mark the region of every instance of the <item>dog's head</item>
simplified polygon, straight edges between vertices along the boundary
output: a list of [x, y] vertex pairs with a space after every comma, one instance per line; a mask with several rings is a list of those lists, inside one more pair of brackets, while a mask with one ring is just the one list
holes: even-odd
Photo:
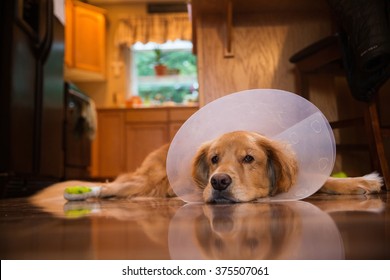
[[245, 202], [268, 196], [272, 196], [278, 193], [288, 191], [295, 182], [298, 168], [295, 156], [286, 145], [269, 139], [257, 133], [242, 131], [236, 131], [225, 134], [214, 140], [206, 143], [200, 147], [194, 159], [192, 166], [192, 176], [197, 186], [203, 189], [203, 197], [205, 202]]

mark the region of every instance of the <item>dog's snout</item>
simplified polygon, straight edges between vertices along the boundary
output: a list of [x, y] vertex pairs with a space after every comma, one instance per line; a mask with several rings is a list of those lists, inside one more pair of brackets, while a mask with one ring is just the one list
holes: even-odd
[[232, 179], [231, 178], [228, 174], [222, 173], [218, 173], [214, 175], [211, 178], [210, 182], [213, 188], [220, 191], [224, 190], [232, 183]]

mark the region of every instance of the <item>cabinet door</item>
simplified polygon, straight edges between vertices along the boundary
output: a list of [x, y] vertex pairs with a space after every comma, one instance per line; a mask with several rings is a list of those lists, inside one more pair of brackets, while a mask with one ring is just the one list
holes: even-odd
[[105, 21], [106, 10], [79, 1], [69, 0], [65, 0], [66, 21], [65, 28], [65, 60], [64, 75], [65, 79], [73, 81], [105, 81], [106, 65], [105, 59], [106, 55], [105, 41], [106, 35], [106, 19]]
[[72, 0], [66, 0], [65, 3], [65, 13], [66, 17], [65, 32], [65, 51], [64, 58], [65, 66], [70, 67], [74, 67], [74, 62], [73, 64], [74, 58], [74, 43], [73, 32], [74, 28], [73, 11], [74, 7], [73, 2]]
[[97, 72], [104, 73], [105, 67], [105, 63], [104, 59], [105, 55], [105, 18], [103, 14], [81, 5], [76, 5], [74, 8], [74, 26], [73, 30], [74, 34], [74, 63], [75, 67], [80, 69]]
[[151, 152], [168, 142], [168, 129], [166, 123], [147, 123], [143, 124], [126, 124], [126, 167], [127, 171], [134, 171], [142, 162], [147, 155]]
[[125, 164], [124, 149], [124, 114], [121, 112], [110, 111], [108, 112], [99, 112], [98, 119], [98, 163], [99, 177], [114, 177], [126, 171]]
[[170, 108], [169, 111], [169, 120], [170, 118], [169, 127], [169, 136], [171, 142], [180, 128], [185, 122], [188, 118], [196, 112], [197, 108], [193, 107], [194, 108]]
[[183, 124], [183, 122], [173, 122], [169, 124], [169, 135], [170, 141], [172, 141], [174, 137], [180, 128]]

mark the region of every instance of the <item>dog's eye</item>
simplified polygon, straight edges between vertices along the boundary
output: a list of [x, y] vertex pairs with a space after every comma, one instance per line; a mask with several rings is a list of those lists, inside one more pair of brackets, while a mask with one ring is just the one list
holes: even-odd
[[252, 163], [254, 161], [254, 157], [250, 155], [246, 155], [243, 159], [243, 162], [246, 163]]
[[219, 159], [218, 155], [216, 155], [212, 157], [211, 160], [212, 164], [217, 164], [219, 160]]

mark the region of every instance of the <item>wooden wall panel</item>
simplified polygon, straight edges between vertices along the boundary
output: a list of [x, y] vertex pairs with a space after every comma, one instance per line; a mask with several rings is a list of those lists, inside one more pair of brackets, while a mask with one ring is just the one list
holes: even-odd
[[317, 15], [300, 13], [290, 14], [285, 12], [275, 14], [267, 13], [235, 15], [233, 22], [233, 41], [232, 46], [235, 57], [229, 58], [224, 58], [224, 24], [223, 17], [216, 15], [202, 15], [197, 32], [199, 75], [201, 102], [204, 105], [224, 95], [243, 90], [257, 88], [270, 88], [281, 89], [295, 92], [295, 79], [293, 66], [289, 61], [290, 56], [307, 45], [320, 39], [331, 33], [331, 27], [330, 20], [326, 13]]

